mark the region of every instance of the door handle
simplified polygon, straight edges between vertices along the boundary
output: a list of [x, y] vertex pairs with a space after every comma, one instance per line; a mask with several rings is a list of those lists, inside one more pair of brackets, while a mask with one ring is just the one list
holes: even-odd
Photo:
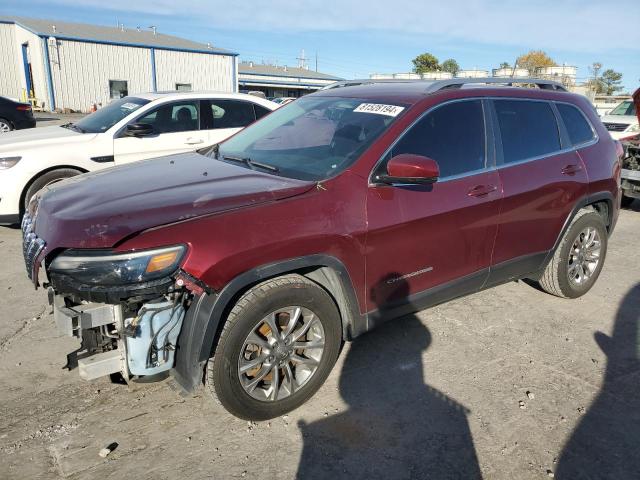
[[478, 197], [487, 195], [497, 190], [497, 187], [494, 185], [478, 185], [471, 188], [468, 192], [468, 196], [474, 197]]
[[204, 143], [204, 139], [188, 138], [185, 143], [188, 145], [192, 145]]
[[582, 170], [582, 168], [580, 165], [572, 164], [573, 165], [568, 165], [564, 167], [561, 171], [562, 174], [567, 175], [573, 175]]

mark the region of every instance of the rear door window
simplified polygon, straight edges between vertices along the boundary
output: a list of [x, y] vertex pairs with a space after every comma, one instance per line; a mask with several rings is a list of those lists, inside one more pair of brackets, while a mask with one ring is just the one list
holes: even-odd
[[561, 149], [560, 138], [556, 119], [550, 104], [542, 101], [502, 100], [493, 100], [495, 108], [502, 141], [503, 153], [503, 162], [507, 164], [532, 158], [550, 155]]
[[243, 128], [252, 123], [256, 120], [253, 104], [249, 102], [233, 100], [210, 100], [213, 119], [213, 129]]
[[577, 107], [567, 104], [557, 103], [556, 105], [563, 121], [571, 142], [574, 146], [588, 142], [594, 138], [594, 133], [590, 125], [585, 118], [583, 114], [579, 111]]
[[439, 107], [429, 113], [416, 123], [398, 142], [392, 149], [390, 157], [407, 153], [425, 156], [433, 159], [439, 164], [441, 178], [457, 175], [479, 170], [485, 168], [485, 131], [482, 104], [480, 100], [469, 100], [449, 103]]

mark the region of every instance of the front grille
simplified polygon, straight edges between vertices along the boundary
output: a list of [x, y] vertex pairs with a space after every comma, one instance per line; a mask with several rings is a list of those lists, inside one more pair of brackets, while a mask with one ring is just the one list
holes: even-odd
[[34, 269], [34, 263], [45, 246], [45, 242], [41, 239], [37, 237], [33, 230], [33, 221], [29, 215], [26, 212], [22, 221], [23, 243], [23, 254], [28, 277], [33, 281]]
[[604, 122], [603, 124], [608, 131], [612, 131], [621, 132], [625, 130], [629, 126], [628, 124], [620, 123], [616, 123]]

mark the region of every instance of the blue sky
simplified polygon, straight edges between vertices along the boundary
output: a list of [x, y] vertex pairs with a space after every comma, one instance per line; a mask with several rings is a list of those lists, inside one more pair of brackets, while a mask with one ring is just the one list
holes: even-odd
[[233, 50], [241, 54], [241, 59], [295, 65], [303, 48], [313, 69], [317, 52], [319, 70], [346, 78], [366, 77], [371, 73], [405, 72], [411, 69], [411, 59], [422, 52], [431, 52], [441, 60], [454, 57], [463, 68], [495, 69], [502, 61], [512, 63], [518, 55], [532, 49], [543, 49], [559, 64], [578, 65], [578, 80], [585, 80], [590, 74], [588, 66], [596, 61], [623, 74], [623, 85], [631, 92], [640, 86], [640, 0], [617, 0], [613, 2], [590, 0], [538, 0], [534, 2], [515, 0], [451, 0], [447, 1], [385, 0], [300, 1], [280, 0], [265, 1], [175, 0], [138, 1], [124, 0], [2, 0], [0, 14], [16, 15], [109, 25], [121, 22], [130, 28], [157, 25], [159, 31]]

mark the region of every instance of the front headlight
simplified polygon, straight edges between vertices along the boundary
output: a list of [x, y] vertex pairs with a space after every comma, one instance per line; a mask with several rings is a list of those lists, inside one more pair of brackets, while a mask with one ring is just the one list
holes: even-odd
[[23, 157], [17, 156], [12, 156], [10, 157], [0, 157], [0, 169], [8, 169], [12, 167], [18, 163], [21, 159]]
[[627, 132], [640, 132], [640, 124], [636, 123], [637, 124], [632, 124], [624, 131]]
[[84, 284], [112, 286], [145, 282], [168, 276], [177, 269], [186, 251], [185, 245], [150, 250], [122, 253], [117, 253], [100, 250], [68, 250], [57, 256], [50, 265], [49, 272], [68, 275], [79, 282]]

